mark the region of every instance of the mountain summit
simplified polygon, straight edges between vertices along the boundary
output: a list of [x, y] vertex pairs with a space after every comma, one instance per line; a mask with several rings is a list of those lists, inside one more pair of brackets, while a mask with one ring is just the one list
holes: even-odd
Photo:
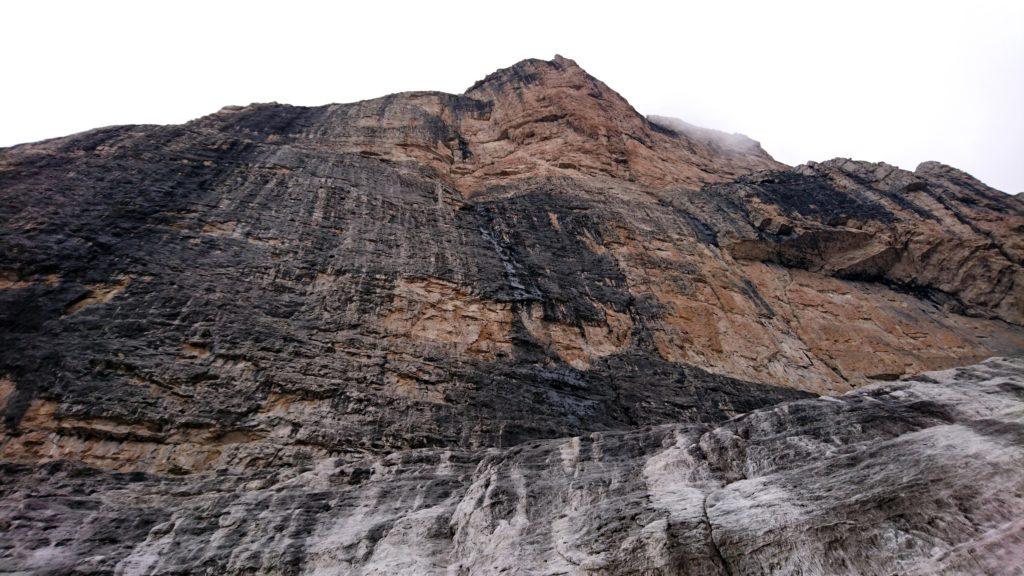
[[336, 152], [350, 152], [397, 162], [409, 160], [432, 167], [451, 186], [468, 196], [495, 185], [525, 178], [562, 177], [622, 180], [655, 187], [683, 186], [697, 188], [708, 182], [720, 182], [755, 170], [784, 168], [756, 145], [739, 153], [681, 131], [667, 130], [646, 120], [620, 96], [567, 58], [557, 57], [553, 61], [527, 60], [489, 75], [459, 96], [433, 92], [403, 93], [353, 104], [308, 108], [261, 105], [226, 109], [196, 124], [218, 130], [246, 134], [277, 127], [276, 137], [298, 146], [330, 146]]
[[841, 158], [792, 168], [775, 161], [754, 140], [636, 112], [623, 98], [567, 58], [524, 61], [489, 75], [460, 95], [413, 91], [350, 104], [232, 106], [180, 126], [115, 126], [0, 151], [0, 408], [4, 417], [0, 447], [0, 572], [125, 574], [542, 574], [1000, 573], [1024, 552], [1024, 443], [1021, 439], [1024, 335], [1024, 203], [948, 166], [928, 161], [913, 171]]

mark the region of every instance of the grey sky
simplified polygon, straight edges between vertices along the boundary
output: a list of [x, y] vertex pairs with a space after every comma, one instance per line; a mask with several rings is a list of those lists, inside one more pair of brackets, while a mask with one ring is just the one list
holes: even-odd
[[268, 100], [307, 105], [360, 100], [398, 91], [426, 89], [460, 92], [491, 71], [528, 57], [551, 58], [556, 52], [572, 59], [626, 97], [641, 113], [675, 116], [696, 124], [749, 135], [780, 160], [792, 164], [841, 156], [892, 163], [911, 170], [922, 160], [937, 160], [964, 169], [1010, 194], [1024, 189], [1024, 2], [699, 2], [417, 2], [413, 3], [205, 2], [11, 2], [0, 5], [0, 48], [5, 57], [0, 113], [0, 146], [52, 137], [114, 123], [179, 123], [229, 105]]

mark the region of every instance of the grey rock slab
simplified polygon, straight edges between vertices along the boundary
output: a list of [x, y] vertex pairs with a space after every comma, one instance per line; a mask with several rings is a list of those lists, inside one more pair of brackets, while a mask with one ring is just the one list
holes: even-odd
[[719, 425], [674, 424], [529, 442], [507, 448], [402, 451], [353, 463], [337, 458], [318, 459], [306, 468], [179, 476], [112, 473], [68, 462], [4, 467], [0, 519], [6, 537], [0, 545], [0, 569], [8, 571], [140, 574], [676, 574], [1012, 574], [1019, 569], [1024, 488], [1024, 359], [993, 359], [981, 364], [868, 387], [841, 396], [790, 401], [751, 412]]

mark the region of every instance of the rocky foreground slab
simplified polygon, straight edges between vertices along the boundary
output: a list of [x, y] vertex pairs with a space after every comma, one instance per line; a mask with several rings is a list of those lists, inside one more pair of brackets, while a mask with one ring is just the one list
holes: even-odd
[[112, 473], [67, 461], [36, 465], [5, 464], [0, 475], [0, 571], [48, 574], [82, 573], [151, 574], [775, 574], [1016, 574], [1024, 555], [1024, 359], [993, 359], [975, 366], [925, 374], [909, 380], [872, 385], [840, 396], [791, 401], [743, 415], [721, 425], [675, 424], [531, 442], [505, 449], [401, 451], [360, 461], [327, 458], [294, 468], [174, 477], [141, 473]]

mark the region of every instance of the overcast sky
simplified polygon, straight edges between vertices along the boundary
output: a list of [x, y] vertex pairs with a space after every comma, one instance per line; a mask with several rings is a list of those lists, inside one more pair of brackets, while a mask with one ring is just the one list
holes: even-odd
[[1009, 193], [1024, 191], [1024, 5], [1023, 1], [745, 2], [514, 2], [277, 2], [129, 2], [24, 0], [0, 3], [0, 50], [4, 57], [0, 100], [0, 146], [53, 137], [106, 125], [132, 123], [179, 123], [231, 104], [270, 101], [307, 105], [354, 101], [406, 90], [460, 92], [493, 70], [529, 57], [550, 59], [557, 53], [572, 59], [627, 98], [641, 113], [675, 116], [700, 125], [747, 134], [788, 165], [840, 156], [887, 162], [909, 169], [928, 159], [956, 166]]

